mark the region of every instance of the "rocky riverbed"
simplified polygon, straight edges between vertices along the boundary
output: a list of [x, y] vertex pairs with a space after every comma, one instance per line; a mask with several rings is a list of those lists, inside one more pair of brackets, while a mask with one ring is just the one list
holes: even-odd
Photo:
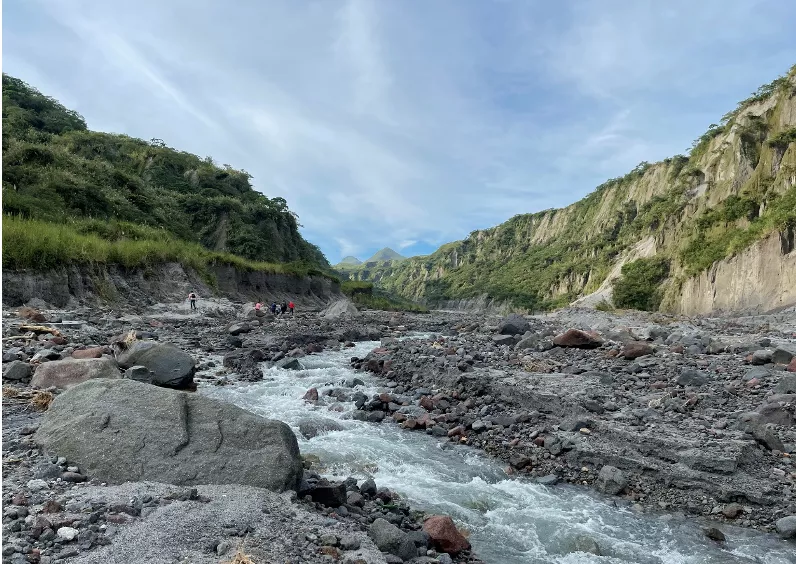
[[[197, 314], [176, 303], [121, 311], [97, 308], [52, 311], [43, 304], [21, 313], [5, 311], [3, 362], [4, 557], [10, 562], [99, 561], [215, 562], [232, 560], [237, 550], [258, 562], [319, 562], [478, 561], [459, 532], [441, 516], [428, 521], [389, 491], [365, 479], [326, 483], [307, 460], [294, 488], [280, 493], [243, 483], [191, 485], [191, 479], [170, 478], [184, 485], [164, 485], [166, 479], [141, 472], [114, 486], [99, 477], [103, 465], [82, 464], [50, 449], [39, 431], [47, 402], [85, 379], [132, 380], [145, 384], [192, 389], [261, 380], [264, 366], [301, 367], [304, 356], [350, 347], [356, 341], [381, 340], [381, 348], [351, 360], [352, 367], [378, 375], [385, 387], [376, 395], [363, 394], [356, 385], [305, 392], [307, 404], [332, 408], [343, 399], [355, 402], [354, 418], [428, 434], [443, 442], [471, 445], [503, 461], [508, 472], [552, 486], [560, 482], [595, 488], [642, 512], [672, 512], [712, 521], [705, 534], [721, 540], [723, 524], [753, 528], [791, 538], [796, 534], [796, 469], [789, 455], [796, 450], [794, 349], [796, 345], [796, 316], [788, 313], [747, 319], [684, 319], [655, 315], [616, 315], [580, 310], [562, 311], [553, 316], [499, 318], [452, 312], [416, 315], [345, 310], [300, 312], [294, 317], [258, 316], [250, 307], [219, 300], [206, 302]], [[177, 440], [176, 458], [184, 455], [189, 438]], [[167, 343], [177, 351], [168, 354], [156, 346]], [[183, 353], [195, 362], [179, 362]]]

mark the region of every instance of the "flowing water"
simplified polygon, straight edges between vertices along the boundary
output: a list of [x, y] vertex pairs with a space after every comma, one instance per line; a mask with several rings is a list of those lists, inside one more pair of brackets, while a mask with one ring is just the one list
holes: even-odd
[[[628, 508], [616, 507], [611, 500], [572, 486], [545, 487], [525, 480], [509, 478], [498, 464], [471, 448], [455, 445], [418, 432], [403, 431], [393, 423], [374, 424], [347, 419], [345, 412], [354, 409], [353, 404], [341, 404], [343, 412], [312, 405], [301, 399], [308, 388], [315, 387], [321, 392], [356, 377], [366, 382], [363, 390], [368, 396], [381, 388], [375, 376], [349, 369], [350, 356], [364, 357], [378, 342], [360, 343], [354, 348], [301, 358], [307, 370], [264, 369], [264, 381], [225, 387], [206, 386], [199, 389], [204, 394], [233, 403], [252, 412], [288, 423], [296, 432], [302, 454], [316, 454], [327, 477], [373, 477], [378, 485], [396, 491], [416, 509], [448, 514], [469, 532], [474, 552], [488, 563], [525, 564], [611, 564], [628, 563], [651, 564], [796, 564], [796, 549], [793, 544], [749, 530], [721, 526], [728, 539], [723, 547], [705, 538], [698, 523], [669, 515], [641, 515]], [[344, 428], [306, 441], [297, 430], [300, 421], [309, 419], [334, 419]], [[596, 542], [602, 556], [576, 550]]]

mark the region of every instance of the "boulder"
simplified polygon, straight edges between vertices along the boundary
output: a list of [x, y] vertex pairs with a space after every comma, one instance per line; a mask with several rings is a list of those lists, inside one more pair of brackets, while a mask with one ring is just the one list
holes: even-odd
[[312, 496], [313, 501], [328, 507], [338, 507], [346, 503], [347, 497], [345, 484], [341, 482], [337, 483], [331, 483], [323, 480], [309, 490], [308, 494]]
[[617, 495], [623, 491], [627, 486], [628, 482], [622, 471], [614, 466], [607, 465], [602, 467], [597, 478], [596, 487], [598, 491], [610, 495]]
[[399, 557], [404, 560], [409, 560], [417, 556], [417, 550], [415, 544], [409, 536], [395, 525], [382, 518], [378, 518], [373, 521], [368, 530], [368, 534], [379, 550]]
[[70, 359], [49, 362], [39, 365], [34, 372], [31, 382], [31, 387], [46, 388], [54, 386], [60, 389], [67, 389], [88, 380], [101, 378], [108, 379], [117, 379], [122, 377], [121, 373], [113, 360], [108, 358]]
[[153, 380], [153, 375], [152, 371], [147, 368], [143, 366], [134, 366], [127, 369], [123, 374], [124, 378], [146, 383], [151, 384]]
[[245, 333], [251, 332], [252, 328], [248, 323], [244, 322], [234, 322], [228, 326], [227, 331], [230, 335], [235, 336]]
[[450, 517], [442, 515], [434, 515], [425, 520], [423, 527], [423, 531], [429, 535], [429, 541], [431, 545], [438, 550], [446, 553], [455, 555], [462, 551], [470, 549], [470, 543], [459, 531]]
[[790, 372], [796, 372], [796, 357], [791, 360], [789, 364], [787, 365], [786, 370]]
[[299, 422], [299, 431], [306, 439], [310, 439], [322, 434], [329, 432], [343, 430], [342, 426], [334, 420], [330, 419], [307, 419]]
[[595, 334], [575, 329], [570, 329], [565, 332], [557, 336], [553, 340], [553, 344], [560, 347], [569, 347], [589, 349], [600, 347], [603, 343], [601, 338]]
[[787, 539], [796, 538], [796, 514], [778, 519], [775, 524], [777, 531], [781, 537]]
[[359, 313], [355, 305], [349, 299], [343, 299], [335, 302], [321, 312], [321, 317], [328, 319], [338, 319], [342, 317], [351, 317], [358, 316]]
[[757, 412], [760, 414], [759, 422], [763, 424], [771, 424], [780, 425], [788, 427], [796, 424], [796, 420], [792, 412], [789, 408], [789, 404], [796, 402], [796, 394], [783, 394], [772, 396], [768, 398], [768, 402], [760, 407]]
[[510, 346], [515, 343], [515, 337], [511, 335], [503, 335], [499, 334], [492, 337], [493, 342], [497, 345], [505, 345]]
[[640, 357], [650, 355], [654, 353], [654, 348], [645, 342], [636, 341], [625, 344], [619, 356], [628, 359], [636, 359]]
[[193, 383], [193, 377], [195, 370], [195, 361], [192, 356], [169, 344], [146, 341], [134, 341], [115, 355], [120, 367], [127, 368], [134, 366], [144, 366], [153, 372], [152, 383], [159, 386], [178, 388], [190, 387]]
[[775, 393], [780, 394], [796, 394], [796, 375], [784, 375], [777, 384], [775, 388]]
[[296, 358], [285, 358], [277, 363], [277, 367], [288, 370], [304, 370], [305, 368], [304, 364]]
[[266, 355], [262, 350], [256, 349], [245, 349], [228, 352], [224, 357], [223, 362], [223, 367], [230, 368], [248, 380], [257, 380], [262, 379], [262, 372], [259, 364], [266, 359]]
[[751, 356], [750, 354], [749, 360], [752, 365], [762, 365], [767, 364], [772, 362], [773, 352], [768, 350], [761, 349], [753, 352]]
[[516, 314], [510, 314], [501, 321], [498, 327], [498, 333], [502, 335], [521, 335], [530, 330], [530, 324], [522, 315]]
[[782, 345], [775, 349], [772, 355], [772, 362], [779, 364], [786, 364], [790, 363], [793, 358], [796, 357], [796, 345]]
[[676, 383], [684, 387], [689, 386], [699, 387], [707, 383], [709, 380], [708, 376], [704, 373], [700, 371], [691, 369], [683, 369], [679, 377], [677, 378]]
[[21, 381], [30, 378], [32, 371], [32, 366], [28, 363], [17, 360], [14, 360], [6, 366], [3, 375], [3, 380], [16, 381]]
[[286, 424], [260, 417], [233, 405], [196, 394], [164, 389], [125, 379], [95, 379], [78, 385], [57, 396], [44, 416], [33, 440], [47, 453], [65, 457], [89, 477], [113, 484], [127, 482], [151, 481], [183, 485], [212, 484], [240, 484], [280, 491], [296, 488], [303, 472], [296, 437]]
[[76, 359], [81, 359], [100, 358], [104, 353], [105, 348], [101, 347], [94, 347], [90, 348], [74, 350], [71, 356]]

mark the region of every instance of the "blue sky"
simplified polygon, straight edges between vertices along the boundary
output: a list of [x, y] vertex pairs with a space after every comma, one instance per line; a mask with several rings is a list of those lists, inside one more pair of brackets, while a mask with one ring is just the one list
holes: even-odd
[[3, 2], [3, 68], [83, 114], [92, 129], [163, 139], [168, 145], [249, 171], [256, 188], [271, 197], [282, 196], [300, 217], [305, 237], [320, 246], [332, 263], [350, 253], [363, 259], [386, 245], [406, 255], [429, 253], [443, 243], [465, 237], [473, 230], [493, 226], [516, 214], [569, 205], [609, 178], [623, 175], [641, 161], [655, 161], [687, 150], [692, 140], [763, 83], [770, 82], [796, 62], [796, 8], [783, 0], [603, 0], [597, 1], [465, 0], [305, 0], [170, 1], [7, 0]]

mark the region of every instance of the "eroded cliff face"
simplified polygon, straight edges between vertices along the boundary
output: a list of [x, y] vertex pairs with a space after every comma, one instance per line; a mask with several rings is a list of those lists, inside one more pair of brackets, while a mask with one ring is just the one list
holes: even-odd
[[494, 228], [474, 232], [465, 240], [448, 244], [429, 256], [415, 257], [389, 267], [364, 269], [350, 273], [351, 278], [373, 281], [388, 291], [432, 305], [477, 297], [472, 303], [511, 302], [516, 308], [537, 309], [575, 302], [590, 306], [611, 296], [610, 283], [620, 275], [623, 262], [656, 255], [671, 259], [670, 278], [664, 283], [665, 295], [662, 308], [687, 313], [700, 313], [716, 309], [770, 309], [796, 302], [787, 282], [796, 280], [792, 252], [783, 253], [777, 241], [788, 239], [796, 220], [796, 66], [789, 75], [762, 89], [704, 135], [688, 157], [680, 155], [655, 164], [643, 163], [625, 177], [606, 182], [586, 198], [567, 207], [517, 216]]
[[731, 258], [714, 264], [700, 275], [687, 279], [676, 293], [672, 293], [671, 303], [666, 304], [667, 309], [686, 314], [701, 314], [719, 311], [746, 311], [758, 313], [773, 311], [796, 304], [796, 249], [794, 245], [794, 229], [772, 234]]
[[35, 297], [58, 307], [63, 307], [76, 302], [88, 302], [150, 304], [162, 301], [179, 301], [185, 299], [189, 291], [195, 291], [202, 297], [220, 295], [236, 300], [293, 301], [304, 306], [319, 306], [342, 297], [338, 284], [321, 277], [298, 277], [286, 275], [242, 271], [230, 266], [213, 267], [203, 275], [176, 263], [169, 263], [146, 269], [126, 269], [113, 265], [105, 267], [71, 266], [48, 271], [19, 271], [3, 270], [3, 306], [10, 307], [21, 305]]

